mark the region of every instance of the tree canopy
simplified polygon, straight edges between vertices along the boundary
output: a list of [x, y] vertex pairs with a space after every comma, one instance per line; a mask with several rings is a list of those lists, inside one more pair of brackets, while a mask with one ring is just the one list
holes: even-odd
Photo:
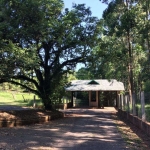
[[2, 82], [6, 81], [14, 84], [19, 85], [36, 94], [41, 98], [46, 109], [52, 109], [52, 100], [57, 96], [58, 97], [62, 94], [57, 91], [60, 87], [65, 85], [66, 74], [75, 67], [77, 63], [84, 63], [92, 47], [95, 43], [93, 42], [96, 35], [96, 31], [98, 19], [95, 17], [91, 17], [91, 12], [89, 8], [86, 8], [84, 4], [76, 5], [73, 6], [72, 10], [66, 9], [63, 12], [63, 1], [59, 0], [28, 0], [24, 1], [16, 0], [9, 1], [3, 0], [0, 3], [1, 10], [0, 15], [0, 34], [1, 38], [0, 42], [3, 43], [0, 48], [1, 48], [1, 68], [0, 81]]

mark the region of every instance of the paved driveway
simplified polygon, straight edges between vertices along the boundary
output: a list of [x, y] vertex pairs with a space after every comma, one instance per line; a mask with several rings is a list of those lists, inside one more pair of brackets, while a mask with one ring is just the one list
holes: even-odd
[[72, 150], [122, 150], [127, 149], [124, 141], [121, 137], [117, 130], [116, 126], [111, 118], [112, 111], [115, 111], [114, 108], [107, 108], [103, 109], [69, 109], [64, 111], [67, 117], [47, 123], [29, 126], [10, 128], [0, 128], [0, 149], [15, 150]]

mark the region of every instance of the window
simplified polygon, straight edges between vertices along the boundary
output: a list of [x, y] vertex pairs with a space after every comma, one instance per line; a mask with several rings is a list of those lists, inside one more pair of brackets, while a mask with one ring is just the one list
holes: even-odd
[[91, 100], [92, 102], [96, 102], [96, 91], [92, 91], [91, 94]]

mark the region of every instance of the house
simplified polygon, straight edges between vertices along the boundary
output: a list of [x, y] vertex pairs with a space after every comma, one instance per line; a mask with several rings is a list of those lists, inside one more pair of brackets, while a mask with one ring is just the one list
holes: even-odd
[[[117, 100], [118, 94], [122, 91], [124, 91], [124, 84], [114, 79], [109, 79], [111, 80], [105, 79], [101, 79], [97, 80], [75, 80], [71, 81], [71, 84], [64, 90], [71, 92], [71, 103], [72, 107], [83, 106], [97, 107], [110, 106], [114, 105], [117, 106]], [[83, 96], [77, 96], [79, 95], [81, 95]], [[84, 96], [82, 95], [86, 95], [87, 96]]]

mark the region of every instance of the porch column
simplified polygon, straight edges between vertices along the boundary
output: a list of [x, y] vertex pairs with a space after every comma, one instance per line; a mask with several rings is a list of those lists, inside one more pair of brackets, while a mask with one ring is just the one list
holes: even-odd
[[71, 91], [71, 107], [73, 107], [73, 91]]
[[116, 90], [116, 108], [118, 108], [118, 92]]
[[89, 105], [90, 107], [91, 97], [91, 91], [89, 91]]
[[100, 91], [98, 91], [98, 107], [102, 107], [101, 106], [100, 100], [101, 102], [100, 95]]
[[97, 106], [95, 107], [98, 107], [99, 98], [99, 94], [98, 93], [100, 92], [96, 91], [96, 104]]

